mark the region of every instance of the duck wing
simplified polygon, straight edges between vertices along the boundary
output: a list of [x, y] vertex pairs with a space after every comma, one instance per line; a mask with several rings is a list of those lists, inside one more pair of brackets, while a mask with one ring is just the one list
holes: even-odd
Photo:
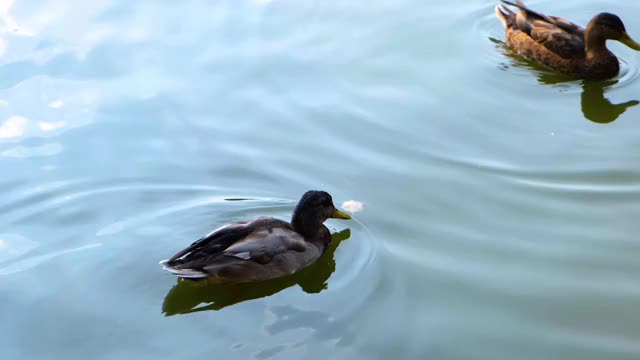
[[577, 36], [584, 42], [584, 37], [585, 29], [582, 27], [570, 21], [563, 18], [554, 16], [548, 17], [553, 20], [555, 25], [572, 35]]
[[510, 24], [514, 30], [519, 30], [529, 35], [532, 39], [545, 47], [551, 51], [566, 59], [585, 58], [584, 37], [584, 28], [560, 17], [548, 16], [528, 8], [524, 4], [521, 0], [517, 0], [516, 3], [504, 0], [501, 1], [504, 3], [513, 6], [518, 7], [519, 10], [516, 16], [515, 22]]
[[238, 222], [225, 225], [215, 230], [204, 236], [176, 254], [169, 259], [161, 261], [162, 265], [169, 264], [169, 265], [182, 262], [198, 253], [214, 254], [222, 251], [227, 247], [246, 236], [251, 232], [250, 228], [246, 226], [248, 222]]
[[284, 221], [269, 217], [260, 217], [250, 222], [240, 223], [233, 223], [222, 227], [205, 236], [178, 253], [168, 260], [161, 263], [165, 269], [183, 277], [198, 278], [205, 277], [209, 274], [219, 269], [239, 262], [252, 261], [262, 264], [268, 263], [275, 255], [291, 251], [298, 252], [305, 251], [307, 247], [304, 238], [293, 230], [290, 224]]

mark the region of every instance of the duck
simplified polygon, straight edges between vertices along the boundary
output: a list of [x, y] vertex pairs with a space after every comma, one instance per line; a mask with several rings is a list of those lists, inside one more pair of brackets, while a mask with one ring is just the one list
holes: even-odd
[[[511, 50], [546, 66], [568, 75], [584, 79], [604, 80], [617, 76], [620, 69], [618, 58], [606, 47], [606, 40], [616, 40], [635, 50], [640, 52], [640, 44], [635, 41], [627, 34], [624, 24], [617, 15], [605, 12], [598, 14], [587, 24], [586, 29], [574, 23], [559, 17], [545, 15], [530, 9], [524, 5], [523, 1], [518, 0], [514, 3], [506, 0], [501, 0], [503, 4], [498, 4], [495, 8], [495, 13], [505, 28], [506, 34], [506, 44]], [[517, 12], [513, 11], [504, 4], [518, 8]]]
[[164, 269], [184, 279], [197, 281], [206, 280], [206, 284], [222, 284], [258, 282], [282, 277], [293, 274], [311, 265], [330, 247], [331, 235], [324, 223], [328, 218], [351, 219], [350, 215], [336, 208], [330, 194], [324, 191], [311, 190], [304, 193], [294, 209], [290, 223], [273, 217], [262, 216], [249, 221], [230, 223], [211, 232], [169, 258], [160, 262]]

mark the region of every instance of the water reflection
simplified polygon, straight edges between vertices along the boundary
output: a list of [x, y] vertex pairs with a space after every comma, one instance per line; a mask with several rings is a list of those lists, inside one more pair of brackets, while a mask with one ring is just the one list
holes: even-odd
[[581, 80], [574, 77], [555, 72], [535, 62], [517, 54], [510, 52], [506, 47], [506, 43], [493, 38], [489, 39], [495, 43], [497, 48], [503, 52], [505, 56], [509, 57], [512, 61], [509, 65], [503, 64], [503, 70], [511, 67], [528, 69], [537, 73], [539, 82], [548, 85], [559, 85], [579, 82], [582, 88], [581, 99], [581, 109], [585, 118], [594, 122], [604, 124], [613, 122], [629, 108], [640, 104], [639, 100], [632, 100], [616, 104], [612, 103], [605, 95], [605, 91], [617, 84], [619, 80], [594, 81], [588, 80]]
[[[630, 107], [640, 104], [639, 100], [631, 100], [623, 103], [613, 104], [605, 95], [605, 91], [617, 84], [619, 80], [596, 81], [588, 80], [580, 80], [580, 84], [582, 88], [581, 99], [581, 109], [585, 118], [594, 122], [604, 124], [613, 122]], [[564, 75], [545, 72], [541, 72], [538, 77], [539, 82], [549, 85], [558, 85], [564, 83], [574, 82], [577, 80]]]
[[[591, 121], [604, 124], [613, 122], [629, 108], [639, 104], [639, 100], [631, 100], [623, 103], [613, 104], [605, 95], [605, 91], [620, 82], [616, 79], [614, 80], [599, 81], [587, 80], [579, 80], [582, 89], [581, 98], [581, 109], [585, 118]], [[571, 77], [547, 71], [540, 71], [538, 77], [539, 82], [549, 85], [556, 85], [579, 81]], [[532, 69], [536, 71], [536, 68], [529, 64]]]
[[245, 301], [269, 296], [297, 284], [307, 293], [319, 293], [328, 287], [326, 282], [335, 270], [336, 265], [334, 257], [335, 252], [340, 243], [350, 237], [350, 229], [346, 229], [340, 232], [332, 234], [332, 244], [325, 254], [321, 257], [311, 266], [296, 274], [286, 277], [258, 283], [242, 284], [216, 285], [204, 286], [189, 280], [178, 279], [177, 283], [166, 296], [161, 311], [167, 316], [210, 310], [216, 310]]
[[640, 104], [639, 100], [632, 100], [622, 103], [616, 104], [612, 104], [609, 99], [604, 96], [605, 89], [616, 84], [618, 80], [594, 82], [586, 81], [582, 82], [583, 91], [581, 97], [582, 112], [587, 119], [597, 123], [609, 123], [614, 121], [630, 107]]

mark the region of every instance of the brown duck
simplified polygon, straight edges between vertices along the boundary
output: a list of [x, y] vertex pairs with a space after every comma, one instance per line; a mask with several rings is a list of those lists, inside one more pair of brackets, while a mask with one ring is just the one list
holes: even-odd
[[590, 21], [585, 29], [567, 20], [558, 17], [545, 15], [527, 8], [521, 0], [514, 2], [502, 0], [503, 3], [519, 8], [517, 12], [511, 10], [503, 4], [498, 4], [495, 9], [497, 16], [506, 29], [506, 43], [513, 51], [566, 74], [587, 79], [606, 79], [616, 76], [619, 72], [620, 67], [618, 59], [606, 46], [606, 40], [617, 40], [635, 50], [640, 51], [640, 44], [631, 39], [627, 33], [624, 25], [618, 16], [608, 13], [601, 13], [597, 15]]

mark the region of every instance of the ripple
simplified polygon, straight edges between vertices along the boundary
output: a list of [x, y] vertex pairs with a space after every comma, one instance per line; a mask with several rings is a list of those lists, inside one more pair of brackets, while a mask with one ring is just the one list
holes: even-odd
[[499, 66], [503, 64], [505, 59], [503, 53], [506, 49], [504, 43], [505, 33], [504, 29], [499, 21], [496, 17], [494, 11], [495, 3], [474, 12], [468, 13], [461, 22], [472, 23], [470, 30], [473, 32], [475, 40], [480, 44], [484, 44], [483, 49], [482, 56], [484, 63], [494, 64]]
[[1, 157], [21, 158], [42, 157], [53, 156], [59, 154], [63, 149], [62, 145], [57, 143], [48, 143], [38, 146], [19, 146], [10, 148], [6, 150], [0, 152]]
[[[584, 273], [571, 268], [571, 263], [562, 265], [559, 260], [557, 264], [551, 265], [549, 261], [549, 253], [543, 254], [545, 261], [544, 269], [536, 267], [530, 262], [501, 261], [478, 259], [468, 256], [425, 249], [416, 247], [400, 246], [390, 246], [389, 250], [391, 254], [416, 267], [426, 269], [430, 272], [437, 272], [443, 277], [475, 287], [511, 294], [537, 294], [543, 296], [551, 295], [556, 296], [563, 294], [578, 294], [590, 295], [606, 293], [613, 296], [628, 297], [632, 298], [640, 296], [640, 285], [632, 278], [619, 278], [615, 281], [611, 281], [611, 277]], [[516, 251], [511, 254], [512, 258], [517, 258], [517, 254], [526, 254], [530, 257], [530, 249], [520, 248], [526, 251]], [[504, 242], [500, 245], [509, 245]], [[564, 257], [568, 258], [565, 251]]]
[[38, 247], [39, 243], [17, 234], [0, 234], [0, 262], [6, 261], [12, 259], [22, 256], [30, 252]]
[[609, 88], [620, 88], [625, 87], [633, 83], [637, 80], [640, 75], [640, 70], [637, 61], [630, 59], [628, 60], [621, 56], [617, 55], [620, 62], [620, 74], [612, 80], [617, 80], [617, 82]]
[[[377, 285], [378, 271], [376, 264], [377, 245], [366, 226], [355, 216], [350, 221], [328, 220], [326, 225], [334, 235], [339, 237], [348, 234], [346, 239], [340, 239], [328, 260], [324, 256], [308, 269], [305, 277], [289, 281], [288, 277], [252, 286], [242, 285], [230, 290], [217, 290], [236, 293], [239, 298], [226, 299], [223, 294], [217, 295], [206, 289], [189, 289], [179, 283], [167, 295], [163, 306], [165, 314], [187, 313], [205, 310], [216, 310], [243, 301], [263, 298], [266, 303], [277, 305], [296, 303], [304, 310], [329, 311], [335, 316], [346, 317], [366, 301]], [[248, 219], [265, 214], [288, 220], [296, 202], [290, 199], [247, 195], [239, 196], [226, 193], [213, 196], [201, 196], [139, 215], [125, 217], [99, 229], [95, 235], [109, 241], [130, 238], [129, 234], [149, 234], [150, 241], [154, 241], [158, 261], [190, 243], [186, 236], [196, 239], [211, 229], [230, 222]], [[308, 298], [309, 294], [314, 294], [319, 292], [326, 293], [332, 296]], [[296, 284], [305, 291], [282, 291]], [[209, 214], [214, 211], [220, 214], [215, 222], [211, 223]], [[156, 224], [173, 224], [164, 228], [164, 235]], [[187, 233], [188, 229], [196, 227], [201, 231]], [[328, 282], [324, 286], [315, 280]], [[180, 238], [182, 243], [176, 243], [175, 238]], [[241, 293], [247, 293], [246, 298], [241, 297]], [[194, 296], [199, 300], [188, 300]], [[198, 303], [206, 303], [194, 308]], [[286, 295], [274, 295], [281, 292]], [[162, 271], [158, 266], [157, 273]], [[150, 227], [154, 231], [147, 232]]]
[[58, 181], [49, 183], [44, 183], [34, 187], [28, 187], [21, 190], [17, 189], [13, 192], [13, 196], [8, 196], [4, 199], [4, 203], [0, 203], [0, 212], [6, 213], [6, 218], [15, 221], [39, 215], [47, 212], [52, 209], [68, 203], [86, 198], [103, 194], [125, 192], [174, 192], [178, 191], [191, 192], [202, 192], [219, 190], [219, 187], [197, 184], [181, 184], [161, 182], [156, 182], [151, 179], [123, 179], [99, 181], [89, 178], [82, 178]]
[[54, 258], [71, 253], [92, 249], [103, 245], [99, 243], [94, 244], [90, 244], [74, 248], [51, 252], [46, 254], [28, 257], [12, 263], [6, 266], [0, 268], [0, 276], [5, 276], [25, 271], [36, 267]]
[[[82, 221], [82, 214], [88, 210], [78, 204], [90, 203], [89, 198], [109, 194], [110, 198], [119, 198], [118, 194], [137, 193], [144, 201], [152, 193], [155, 200], [165, 193], [171, 196], [171, 203], [162, 201], [163, 206], [154, 206], [141, 211], [123, 214], [118, 218], [93, 230], [94, 235], [102, 240], [98, 243], [27, 258], [0, 270], [0, 274], [8, 274], [24, 270], [37, 265], [53, 257], [98, 246], [105, 242], [123, 242], [134, 237], [144, 241], [155, 241], [153, 256], [162, 253], [154, 262], [173, 251], [176, 244], [173, 240], [177, 237], [190, 236], [197, 238], [208, 230], [203, 225], [214, 227], [221, 224], [255, 217], [261, 215], [270, 215], [285, 219], [289, 218], [295, 203], [292, 199], [257, 196], [219, 187], [206, 185], [157, 182], [152, 179], [123, 179], [99, 181], [89, 178], [80, 178], [41, 184], [36, 187], [18, 187], [11, 191], [13, 195], [5, 198], [0, 208], [5, 214], [4, 220], [9, 222], [39, 219], [46, 214], [46, 219], [55, 219], [56, 223]], [[350, 221], [327, 220], [326, 224], [332, 232], [340, 232], [348, 228], [353, 235], [341, 245], [335, 255], [339, 271], [332, 275], [329, 288], [323, 291], [339, 293], [355, 287], [360, 288], [359, 295], [347, 301], [353, 304], [352, 309], [364, 301], [375, 286], [376, 278], [375, 262], [377, 245], [366, 226], [356, 216]], [[211, 211], [221, 214], [215, 223], [211, 223]], [[186, 234], [187, 230], [197, 228], [205, 231]], [[145, 246], [143, 242], [135, 246]], [[162, 273], [158, 266], [157, 272]]]
[[[621, 272], [639, 268], [633, 255], [638, 243], [627, 237], [634, 224], [622, 221], [625, 217], [615, 213], [622, 211], [637, 211], [640, 189], [640, 172], [629, 168], [594, 167], [592, 163], [577, 164], [569, 168], [536, 167], [441, 154], [424, 154], [443, 164], [439, 168], [461, 167], [457, 173], [467, 174], [464, 178], [455, 180], [463, 187], [477, 188], [478, 178], [486, 175], [491, 179], [471, 201], [460, 201], [458, 212], [459, 221], [429, 225], [429, 238], [435, 239], [433, 248], [424, 245], [424, 240], [388, 244], [388, 250], [400, 261], [406, 261], [416, 267], [473, 287], [487, 288], [502, 294], [534, 294], [542, 296], [572, 293], [589, 294], [605, 293], [622, 297], [636, 297], [640, 295], [640, 287], [633, 277]], [[437, 242], [439, 238], [448, 240], [445, 244]]]
[[[198, 207], [202, 207], [214, 204], [219, 204], [227, 202], [237, 202], [236, 199], [227, 200], [227, 197], [223, 196], [210, 196], [212, 197], [199, 198], [194, 200], [190, 200], [182, 203], [154, 211], [145, 213], [142, 215], [131, 217], [124, 220], [117, 221], [102, 228], [96, 232], [96, 236], [102, 236], [113, 235], [129, 229], [137, 227], [144, 223], [149, 222], [159, 217], [167, 216], [178, 213], [187, 211]], [[253, 200], [259, 202], [261, 200]], [[257, 208], [262, 208], [258, 206]]]
[[[157, 223], [166, 218], [176, 218], [200, 208], [220, 206], [226, 204], [235, 208], [224, 208], [224, 221], [212, 227], [223, 225], [224, 222], [237, 221], [267, 214], [287, 219], [296, 203], [289, 199], [253, 196], [233, 197], [226, 195], [218, 196], [207, 196], [180, 202], [174, 205], [116, 221], [97, 230], [96, 236], [101, 237], [112, 236], [126, 232], [134, 232], [151, 224]], [[337, 275], [332, 276], [331, 288], [337, 290], [351, 286], [361, 274], [374, 263], [376, 256], [376, 246], [367, 227], [355, 217], [348, 222], [329, 220], [326, 225], [334, 232], [347, 226], [353, 231], [352, 239], [340, 248], [347, 248], [348, 252], [339, 252], [337, 256], [338, 261], [350, 264]], [[204, 234], [193, 234], [194, 239]], [[250, 199], [238, 202], [237, 198]], [[158, 233], [157, 229], [152, 233]]]
[[588, 331], [572, 329], [561, 329], [544, 330], [537, 334], [547, 334], [542, 336], [552, 341], [600, 352], [606, 351], [612, 354], [628, 355], [634, 358], [640, 357], [640, 345], [635, 338], [620, 336], [613, 334], [600, 333], [596, 331]]
[[[610, 167], [599, 168], [587, 165], [581, 166], [577, 165], [571, 168], [558, 168], [523, 166], [477, 158], [468, 158], [441, 153], [424, 154], [435, 160], [446, 164], [496, 175], [535, 187], [572, 191], [594, 191], [598, 192], [623, 191], [636, 192], [640, 186], [638, 178], [640, 171], [629, 169], [618, 169]], [[584, 181], [588, 179], [590, 185], [585, 185]]]

